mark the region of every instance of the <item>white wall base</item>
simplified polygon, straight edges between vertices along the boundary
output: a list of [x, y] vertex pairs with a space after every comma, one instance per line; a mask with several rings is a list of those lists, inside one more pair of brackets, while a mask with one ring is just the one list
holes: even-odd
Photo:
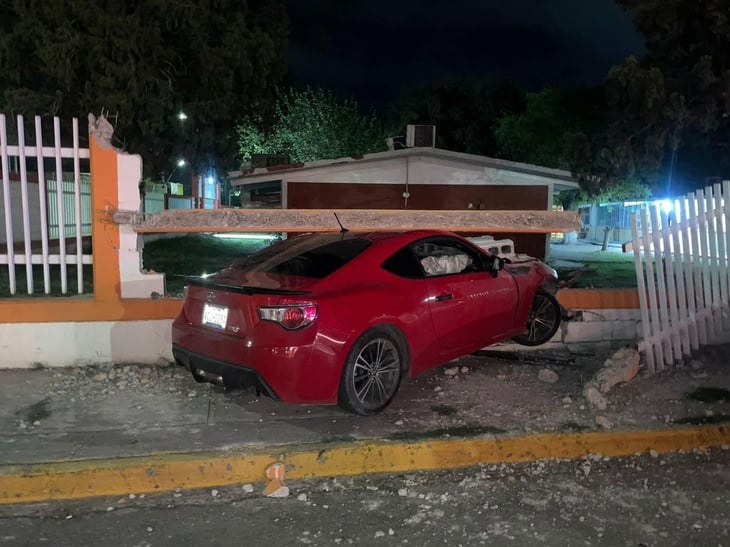
[[[643, 336], [640, 309], [600, 309], [598, 310], [572, 310], [576, 314], [575, 319], [563, 322], [553, 338], [548, 343], [535, 347], [534, 350], [560, 350], [581, 351], [602, 350], [628, 344], [636, 344]], [[490, 349], [509, 351], [531, 351], [532, 349], [509, 342]]]
[[551, 341], [539, 347], [541, 349], [567, 349], [573, 351], [580, 351], [601, 350], [628, 344], [636, 344], [643, 336], [640, 309], [600, 309], [598, 310], [572, 310], [575, 314], [575, 319], [562, 322], [561, 326]]
[[131, 298], [146, 299], [163, 296], [165, 293], [165, 274], [136, 272], [133, 276], [129, 275], [122, 283], [121, 288], [121, 294], [122, 298]]
[[[94, 322], [45, 323], [41, 324], [0, 324], [0, 368], [25, 368], [37, 366], [71, 366], [129, 362], [149, 364], [172, 360], [171, 347], [171, 320], [150, 321]], [[552, 340], [536, 349], [544, 350], [562, 348], [603, 348], [637, 342], [642, 336], [639, 310], [582, 310], [573, 321], [564, 322]], [[531, 349], [520, 346], [514, 346], [525, 352]]]
[[171, 345], [171, 319], [169, 320], [101, 322], [36, 323], [0, 324], [0, 368], [19, 368], [69, 366], [130, 362], [148, 364], [172, 360]]

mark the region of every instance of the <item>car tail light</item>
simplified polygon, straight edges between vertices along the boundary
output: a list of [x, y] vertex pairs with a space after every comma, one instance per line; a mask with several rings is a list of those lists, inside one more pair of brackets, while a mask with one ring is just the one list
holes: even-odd
[[259, 316], [262, 320], [275, 322], [281, 325], [284, 329], [291, 330], [296, 330], [304, 328], [313, 322], [316, 318], [318, 313], [317, 306], [312, 304], [306, 304], [304, 305], [270, 306], [262, 306], [258, 307]]

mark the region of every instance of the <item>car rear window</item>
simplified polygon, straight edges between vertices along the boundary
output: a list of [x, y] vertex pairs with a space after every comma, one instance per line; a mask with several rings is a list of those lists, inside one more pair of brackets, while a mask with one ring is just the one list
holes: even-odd
[[367, 239], [339, 234], [327, 234], [314, 236], [296, 237], [282, 241], [245, 258], [234, 264], [233, 268], [283, 275], [292, 275], [317, 278], [325, 278], [357, 256], [373, 243]]

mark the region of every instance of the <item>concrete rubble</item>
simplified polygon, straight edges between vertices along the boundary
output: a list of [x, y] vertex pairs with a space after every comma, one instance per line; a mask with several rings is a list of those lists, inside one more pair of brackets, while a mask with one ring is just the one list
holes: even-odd
[[540, 370], [538, 374], [538, 380], [547, 383], [552, 384], [556, 383], [559, 379], [559, 375], [551, 369], [545, 369]]
[[637, 348], [629, 346], [624, 346], [618, 350], [605, 361], [603, 366], [583, 388], [583, 395], [588, 402], [599, 410], [606, 410], [608, 403], [604, 396], [617, 384], [628, 382], [638, 374], [640, 366], [640, 355]]
[[[562, 457], [576, 446], [563, 443], [563, 434], [628, 435], [676, 430], [684, 448], [698, 434], [687, 424], [703, 426], [701, 441], [706, 444], [708, 435], [725, 435], [717, 419], [725, 419], [730, 392], [726, 345], [703, 349], [693, 358], [703, 366], [674, 366], [658, 376], [641, 376], [613, 393], [611, 407], [601, 411], [580, 396], [587, 388], [607, 406], [604, 393], [619, 383], [631, 380], [638, 370], [638, 352], [629, 346], [614, 352], [577, 354], [549, 367], [493, 357], [470, 355], [403, 382], [398, 396], [382, 414], [365, 419], [344, 413], [336, 407], [287, 405], [257, 395], [252, 390], [230, 391], [205, 384], [196, 384], [188, 371], [168, 363], [156, 366], [124, 365], [5, 371], [0, 389], [0, 465], [12, 470], [29, 464], [61, 466], [73, 459], [73, 477], [77, 477], [76, 461], [90, 461], [88, 480], [94, 482], [97, 473], [114, 472], [114, 460], [136, 458], [142, 471], [154, 457], [155, 475], [139, 471], [133, 483], [105, 480], [99, 483], [116, 489], [108, 494], [132, 499], [159, 487], [159, 473], [184, 473], [175, 485], [170, 497], [177, 500], [193, 479], [203, 481], [208, 498], [219, 499], [210, 488], [226, 485], [233, 468], [241, 492], [272, 497], [300, 496], [295, 481], [290, 487], [286, 482], [299, 480], [304, 464], [310, 472], [365, 472], [418, 456], [422, 465], [434, 461], [426, 453], [435, 437], [440, 442], [478, 444], [489, 454], [491, 443], [516, 443], [523, 435], [550, 435], [554, 457]], [[204, 457], [200, 478], [189, 475], [190, 460]], [[31, 500], [36, 488], [46, 487], [40, 481], [27, 488], [26, 498]], [[380, 450], [397, 450], [382, 462], [376, 452]], [[239, 453], [252, 458], [241, 468]], [[27, 481], [29, 477], [19, 472], [12, 480]], [[403, 496], [410, 498], [415, 489], [405, 488]], [[467, 453], [461, 444], [453, 454]], [[210, 483], [213, 472], [222, 482]], [[712, 442], [730, 444], [720, 436]], [[662, 446], [642, 445], [662, 451]], [[213, 450], [220, 458], [207, 457]]]

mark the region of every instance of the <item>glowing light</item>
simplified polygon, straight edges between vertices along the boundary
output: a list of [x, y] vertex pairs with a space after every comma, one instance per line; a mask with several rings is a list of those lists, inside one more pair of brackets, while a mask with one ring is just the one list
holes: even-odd
[[181, 111], [182, 112], [179, 112], [178, 116], [177, 116], [180, 121], [184, 121], [187, 120], [188, 116], [187, 117], [186, 113]]
[[183, 159], [179, 159], [177, 162], [177, 167], [183, 167], [186, 165], [186, 161]]
[[212, 176], [208, 176], [206, 179], [206, 181], [208, 184], [212, 184], [214, 182], [214, 178]]
[[260, 240], [269, 241], [274, 240], [279, 238], [280, 236], [273, 234], [269, 234], [263, 233], [259, 234], [255, 233], [215, 233], [214, 237], [222, 239], [230, 239], [253, 240]]
[[669, 213], [673, 211], [673, 204], [671, 200], [666, 199], [659, 202], [662, 210], [665, 213]]

